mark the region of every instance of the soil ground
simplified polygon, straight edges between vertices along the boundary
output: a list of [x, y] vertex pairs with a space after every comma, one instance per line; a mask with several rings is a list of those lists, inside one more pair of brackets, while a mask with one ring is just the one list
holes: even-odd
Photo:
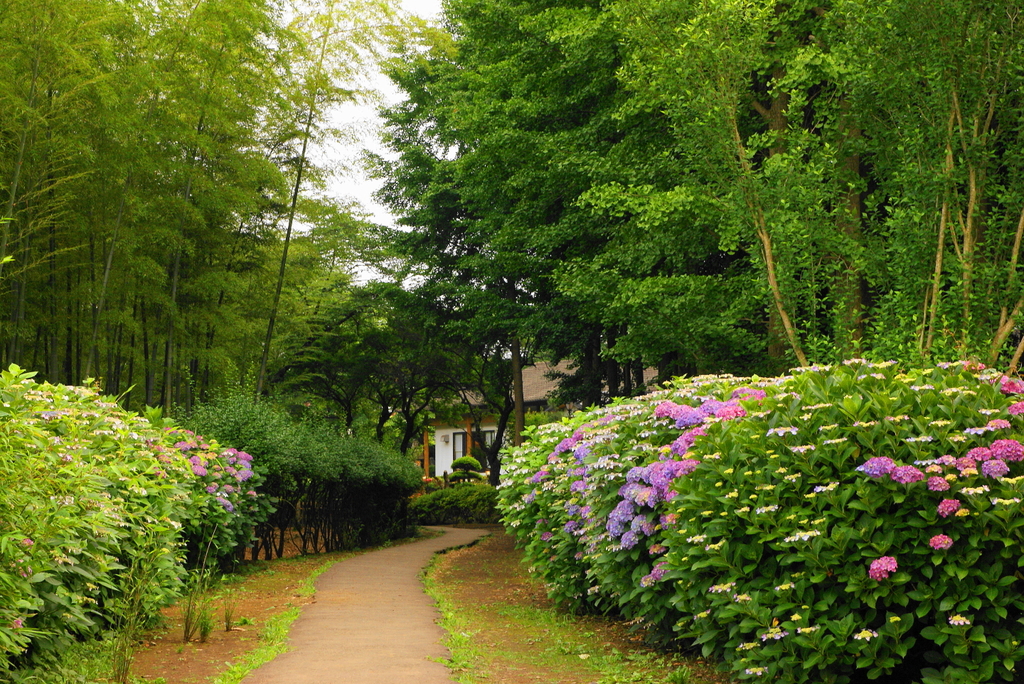
[[437, 589], [469, 631], [477, 656], [473, 662], [460, 664], [467, 668], [473, 681], [485, 681], [489, 684], [534, 684], [538, 683], [585, 684], [630, 682], [660, 684], [676, 667], [685, 666], [692, 672], [692, 684], [717, 684], [725, 681], [703, 660], [656, 652], [644, 646], [644, 635], [631, 632], [627, 623], [598, 616], [571, 616], [557, 611], [540, 583], [529, 575], [511, 538], [498, 527], [492, 535], [473, 546], [454, 550], [441, 555], [431, 573]]
[[[642, 645], [642, 637], [631, 633], [624, 623], [597, 617], [570, 617], [557, 613], [538, 582], [529, 577], [511, 540], [498, 526], [490, 526], [493, 534], [476, 545], [442, 554], [433, 571], [437, 586], [448, 590], [447, 599], [470, 631], [481, 656], [470, 666], [473, 678], [493, 684], [532, 684], [538, 682], [573, 684], [588, 684], [599, 681], [643, 682], [659, 680], [635, 676], [644, 666], [663, 671], [684, 662], [693, 672], [695, 684], [721, 681], [703, 661], [677, 658], [653, 662], [654, 653]], [[256, 563], [247, 579], [223, 587], [213, 604], [219, 624], [206, 643], [182, 643], [180, 608], [174, 607], [165, 612], [165, 626], [149, 633], [136, 656], [134, 673], [149, 682], [162, 677], [166, 684], [206, 684], [257, 645], [266, 620], [291, 608], [309, 603], [313, 597], [299, 593], [303, 582], [317, 569], [360, 552], [347, 552]], [[603, 654], [614, 650], [624, 654], [627, 660], [638, 664], [633, 675], [609, 676], [598, 671]], [[551, 616], [551, 624], [537, 631], [523, 627], [522, 614], [529, 613], [535, 622], [538, 611]], [[247, 623], [225, 632], [222, 617], [225, 605], [233, 605], [235, 620]]]
[[[133, 673], [146, 680], [164, 679], [167, 684], [204, 684], [211, 681], [231, 663], [256, 647], [267, 620], [291, 608], [309, 603], [314, 597], [298, 593], [302, 584], [315, 570], [354, 554], [347, 552], [255, 562], [243, 581], [224, 585], [212, 602], [217, 625], [206, 643], [191, 642], [185, 645], [182, 640], [182, 616], [179, 604], [163, 611], [164, 625], [148, 633], [135, 658]], [[231, 631], [225, 631], [224, 612], [226, 607], [233, 610], [235, 624]]]

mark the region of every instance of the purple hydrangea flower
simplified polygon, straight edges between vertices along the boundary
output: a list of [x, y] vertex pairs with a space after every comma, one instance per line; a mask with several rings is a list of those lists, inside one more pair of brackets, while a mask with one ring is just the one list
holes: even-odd
[[726, 403], [715, 399], [709, 399], [700, 406], [698, 410], [702, 415], [709, 417], [715, 415], [716, 412], [727, 405]]
[[684, 433], [671, 444], [671, 451], [678, 456], [683, 456], [694, 443], [697, 437], [707, 435], [706, 431], [702, 428], [698, 427]]
[[873, 457], [860, 466], [855, 469], [864, 473], [873, 478], [879, 478], [886, 474], [888, 474], [896, 468], [896, 464], [891, 458], [885, 457]]
[[655, 565], [651, 572], [640, 580], [640, 587], [648, 587], [661, 580], [668, 571], [667, 562], [661, 561]]
[[677, 476], [687, 475], [695, 471], [700, 464], [700, 461], [696, 459], [684, 459], [679, 461], [676, 461], [675, 472]]
[[1009, 472], [1009, 468], [1004, 461], [997, 459], [993, 459], [982, 464], [981, 470], [984, 475], [991, 478], [997, 478], [1005, 476]]
[[539, 484], [543, 479], [549, 475], [549, 473], [547, 470], [541, 469], [530, 478], [528, 482], [532, 484]]
[[935, 476], [929, 478], [927, 484], [929, 490], [934, 491], [947, 491], [950, 487], [949, 482], [942, 477]]
[[548, 541], [553, 537], [553, 533], [549, 531], [545, 531], [547, 532], [543, 532], [540, 536], [541, 541]]
[[584, 491], [586, 487], [586, 480], [575, 480], [570, 485], [570, 492], [575, 493], [580, 493]]
[[682, 405], [674, 412], [675, 424], [677, 428], [691, 427], [703, 423], [705, 419], [705, 415], [699, 410], [687, 405]]
[[620, 540], [621, 546], [626, 549], [632, 549], [638, 542], [638, 536], [631, 530], [627, 530], [622, 536]]
[[609, 515], [606, 529], [611, 536], [617, 538], [621, 536], [627, 529], [627, 521], [631, 521], [635, 513], [633, 502], [624, 499], [615, 507]]
[[742, 400], [759, 400], [767, 398], [767, 391], [760, 389], [756, 389], [745, 387], [741, 387], [733, 391], [730, 398]]
[[233, 512], [234, 508], [233, 504], [227, 499], [222, 497], [217, 497], [216, 500], [221, 504], [223, 508], [229, 512]]
[[553, 453], [556, 455], [566, 451], [573, 450], [577, 444], [579, 440], [574, 437], [570, 437], [563, 440], [558, 444]]
[[201, 465], [192, 465], [192, 470], [194, 474], [199, 477], [207, 476], [208, 472], [207, 469]]

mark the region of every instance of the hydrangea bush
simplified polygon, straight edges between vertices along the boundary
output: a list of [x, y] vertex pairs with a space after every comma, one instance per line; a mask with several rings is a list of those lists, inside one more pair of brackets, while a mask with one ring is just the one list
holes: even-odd
[[903, 372], [894, 364], [853, 360], [837, 366], [799, 369], [784, 378], [702, 377], [676, 380], [669, 389], [574, 416], [560, 424], [538, 427], [524, 447], [511, 453], [499, 500], [505, 522], [554, 597], [573, 607], [617, 611], [667, 637], [695, 643], [741, 680], [840, 683], [890, 673], [901, 681], [978, 682], [1012, 680], [1014, 664], [1024, 656], [1024, 603], [1014, 582], [1024, 562], [1021, 534], [1024, 479], [1021, 383], [964, 363]]
[[8, 668], [13, 657], [29, 648], [32, 653], [52, 652], [74, 639], [96, 635], [117, 625], [123, 611], [130, 609], [153, 615], [180, 594], [186, 548], [206, 548], [213, 557], [231, 555], [251, 538], [253, 526], [265, 516], [267, 505], [255, 491], [258, 480], [246, 455], [178, 431], [155, 426], [145, 418], [122, 411], [115, 402], [88, 388], [35, 383], [30, 374], [14, 366], [0, 374], [0, 523], [0, 672]]

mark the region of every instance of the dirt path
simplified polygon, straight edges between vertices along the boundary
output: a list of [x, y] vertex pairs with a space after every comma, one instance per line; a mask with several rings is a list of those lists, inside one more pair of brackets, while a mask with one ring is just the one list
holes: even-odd
[[290, 651], [259, 668], [243, 680], [244, 684], [451, 684], [445, 665], [430, 659], [447, 657], [446, 649], [440, 644], [445, 635], [436, 622], [438, 614], [432, 601], [424, 592], [419, 575], [435, 553], [443, 549], [468, 544], [486, 534], [486, 530], [442, 528], [445, 535], [362, 555], [340, 562], [317, 579], [315, 601], [303, 607], [301, 615], [293, 624], [289, 641]]

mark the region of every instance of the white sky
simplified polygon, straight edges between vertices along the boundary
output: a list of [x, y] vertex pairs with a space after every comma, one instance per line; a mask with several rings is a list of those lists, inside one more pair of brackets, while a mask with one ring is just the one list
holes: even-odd
[[[348, 172], [341, 172], [330, 185], [329, 192], [339, 198], [356, 200], [375, 222], [392, 226], [395, 220], [386, 209], [373, 200], [372, 195], [379, 187], [381, 183], [369, 179], [357, 163], [364, 150], [382, 152], [377, 135], [380, 122], [376, 114], [376, 106], [348, 106], [338, 111], [345, 128], [354, 123], [358, 132], [357, 139], [333, 146], [327, 153], [340, 164], [348, 168]], [[436, 19], [441, 11], [441, 0], [400, 0], [403, 9], [426, 19]], [[373, 81], [372, 87], [380, 91], [388, 104], [399, 101], [399, 94], [383, 74], [379, 74]]]

